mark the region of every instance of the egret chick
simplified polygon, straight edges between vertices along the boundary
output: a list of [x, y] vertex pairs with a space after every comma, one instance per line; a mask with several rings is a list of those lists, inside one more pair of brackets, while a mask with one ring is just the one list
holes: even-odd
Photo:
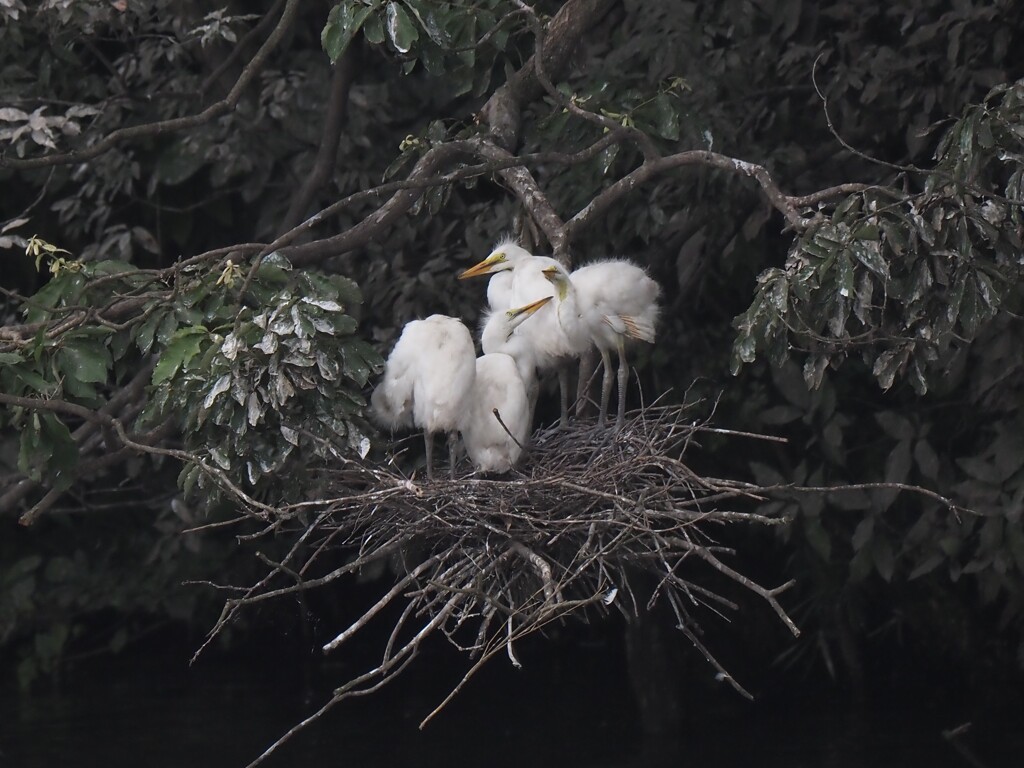
[[532, 422], [531, 384], [535, 382], [532, 353], [512, 331], [550, 300], [550, 296], [528, 305], [503, 312], [493, 312], [485, 325], [483, 345], [486, 353], [477, 359], [472, 406], [463, 425], [462, 433], [467, 452], [475, 468], [480, 471], [507, 472], [516, 464], [527, 442]]
[[456, 277], [460, 280], [481, 275], [491, 275], [487, 290], [488, 305], [491, 311], [503, 311], [512, 307], [512, 272], [516, 265], [534, 257], [531, 253], [517, 244], [512, 240], [507, 238], [498, 242], [492, 251], [484, 260], [465, 270]]
[[655, 343], [655, 325], [659, 311], [660, 286], [639, 266], [624, 260], [607, 260], [576, 269], [571, 276], [557, 263], [545, 267], [544, 276], [555, 286], [557, 301], [556, 313], [559, 322], [572, 344], [579, 345], [587, 338], [599, 349], [604, 369], [601, 402], [598, 425], [604, 427], [609, 404], [612, 379], [611, 350], [616, 350], [619, 358], [618, 381], [619, 396], [616, 429], [622, 429], [625, 416], [625, 396], [628, 379], [628, 364], [625, 351], [626, 341], [634, 339]]
[[454, 479], [458, 431], [471, 402], [476, 369], [474, 345], [470, 332], [460, 320], [442, 315], [433, 315], [423, 320], [410, 321], [404, 328], [386, 363], [383, 379], [370, 396], [372, 408], [379, 421], [392, 429], [417, 427], [423, 430], [426, 453], [426, 471], [428, 480], [433, 479], [433, 434], [444, 431], [448, 434], [451, 475]]
[[[459, 279], [488, 274], [493, 275], [488, 287], [488, 300], [493, 312], [503, 308], [500, 302], [509, 302], [503, 306], [519, 307], [554, 295], [554, 290], [544, 277], [543, 269], [550, 264], [559, 263], [548, 257], [536, 256], [510, 241], [502, 241], [487, 258], [460, 274]], [[580, 353], [571, 347], [558, 323], [553, 306], [548, 306], [537, 312], [533, 319], [516, 332], [527, 338], [534, 351], [537, 368], [541, 370], [555, 370], [558, 376], [560, 395], [560, 424], [564, 427], [568, 422], [568, 358], [576, 357]], [[496, 278], [502, 281], [495, 286]], [[510, 274], [510, 279], [500, 276]]]

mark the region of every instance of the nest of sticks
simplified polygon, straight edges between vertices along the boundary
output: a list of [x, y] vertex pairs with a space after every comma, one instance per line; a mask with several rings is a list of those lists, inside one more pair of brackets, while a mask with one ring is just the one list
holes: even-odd
[[[472, 474], [420, 483], [385, 465], [354, 461], [324, 474], [324, 498], [292, 506], [273, 526], [278, 533], [292, 528], [298, 537], [283, 562], [271, 563], [266, 578], [229, 602], [215, 632], [239, 609], [251, 603], [319, 586], [386, 562], [396, 575], [375, 604], [325, 645], [324, 652], [336, 651], [374, 620], [395, 622], [379, 665], [342, 685], [323, 709], [292, 731], [305, 726], [339, 700], [378, 689], [411, 662], [428, 636], [441, 634], [473, 660], [464, 678], [423, 722], [427, 723], [486, 661], [503, 653], [516, 665], [515, 641], [573, 615], [588, 620], [617, 609], [632, 618], [659, 599], [671, 606], [679, 629], [738, 691], [747, 695], [703, 644], [696, 610], [706, 608], [721, 613], [738, 607], [721, 593], [722, 578], [766, 601], [794, 635], [799, 632], [777, 598], [792, 582], [773, 588], [762, 587], [727, 563], [733, 553], [715, 542], [714, 532], [727, 524], [772, 525], [781, 520], [757, 513], [757, 488], [746, 483], [700, 476], [686, 465], [687, 453], [705, 433], [720, 432], [685, 406], [653, 406], [631, 414], [620, 432], [578, 422], [566, 429], [548, 428], [536, 432], [520, 472], [497, 477]], [[654, 592], [641, 595], [632, 585], [638, 570], [653, 575]]]

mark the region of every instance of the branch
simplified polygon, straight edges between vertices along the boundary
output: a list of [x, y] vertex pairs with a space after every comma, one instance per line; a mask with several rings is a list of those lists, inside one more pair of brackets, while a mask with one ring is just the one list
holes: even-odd
[[243, 69], [237, 80], [225, 98], [213, 104], [197, 114], [117, 129], [87, 148], [68, 152], [23, 159], [10, 158], [5, 154], [0, 154], [0, 166], [20, 170], [78, 163], [93, 159], [121, 143], [144, 137], [183, 131], [205, 124], [233, 110], [239, 101], [244, 91], [263, 67], [272, 52], [282, 40], [296, 17], [301, 0], [288, 0], [276, 26], [262, 46]]
[[[305, 265], [361, 247], [372, 241], [408, 211], [422, 194], [420, 190], [401, 184], [399, 190], [390, 199], [361, 221], [339, 235], [302, 245], [293, 246], [284, 251], [284, 255], [296, 266]], [[469, 142], [457, 141], [438, 145], [427, 151], [420, 159], [408, 176], [408, 181], [424, 181], [455, 160], [469, 149]], [[311, 225], [324, 219], [326, 211], [313, 217], [305, 223]], [[430, 187], [438, 182], [425, 183]]]
[[[556, 254], [561, 254], [565, 252], [567, 245], [564, 222], [554, 209], [530, 172], [524, 166], [514, 166], [500, 170], [498, 174], [516, 195], [544, 233]], [[505, 162], [513, 160], [514, 155], [490, 141], [480, 139], [469, 141], [475, 147], [478, 156], [487, 160]]]
[[[129, 436], [120, 420], [108, 415], [63, 400], [51, 399], [27, 398], [0, 393], [0, 403], [28, 409], [41, 410], [75, 416], [90, 421], [113, 428], [123, 445], [138, 452], [171, 457], [187, 463], [194, 463], [205, 473], [228, 490], [237, 500], [247, 506], [250, 510], [258, 510], [257, 516], [266, 517], [277, 514], [278, 510], [254, 499], [247, 494], [232, 481], [222, 469], [210, 465], [197, 456], [186, 451], [175, 449], [170, 449], [139, 442]], [[36, 518], [31, 509], [18, 520], [23, 525], [31, 525]]]
[[844, 195], [851, 189], [849, 185], [833, 187], [810, 196], [798, 197], [789, 196], [783, 192], [764, 166], [705, 150], [690, 150], [654, 160], [646, 161], [637, 168], [607, 188], [598, 195], [566, 224], [566, 235], [571, 241], [577, 233], [603, 214], [613, 203], [650, 179], [677, 168], [696, 165], [716, 168], [755, 179], [773, 207], [780, 211], [793, 229], [804, 230], [808, 224], [798, 211], [799, 203], [806, 201], [818, 202], [828, 197]]
[[[96, 413], [104, 415], [112, 415], [141, 396], [145, 387], [149, 380], [155, 361], [151, 361], [140, 369], [129, 383], [119, 388], [115, 394]], [[0, 512], [13, 509], [23, 498], [41, 485], [30, 478], [24, 478], [0, 497]], [[79, 464], [75, 472], [80, 476], [84, 473], [93, 473], [124, 460], [134, 452], [128, 451], [117, 451], [89, 462]], [[82, 451], [90, 437], [99, 431], [100, 425], [96, 420], [88, 420], [70, 435]]]
[[[508, 150], [513, 150], [518, 144], [522, 108], [544, 92], [543, 85], [537, 80], [534, 55], [496, 91], [478, 113], [479, 121], [487, 124], [496, 144]], [[567, 67], [576, 48], [585, 32], [603, 18], [610, 8], [615, 4], [615, 0], [569, 0], [548, 23], [543, 42], [542, 70], [557, 79]]]
[[199, 89], [199, 95], [204, 96], [230, 67], [235, 63], [245, 49], [251, 45], [257, 38], [263, 35], [272, 24], [274, 16], [279, 13], [284, 0], [276, 0], [273, 6], [266, 12], [258, 23], [238, 42], [219, 66], [209, 75], [205, 78]]

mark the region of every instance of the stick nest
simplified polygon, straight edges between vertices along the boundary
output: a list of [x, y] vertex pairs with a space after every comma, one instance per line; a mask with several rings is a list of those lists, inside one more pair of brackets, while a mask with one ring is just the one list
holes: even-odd
[[[520, 472], [493, 477], [471, 474], [421, 483], [385, 466], [353, 461], [324, 475], [325, 498], [287, 507], [274, 529], [296, 528], [299, 538], [281, 563], [272, 563], [265, 579], [229, 602], [213, 634], [241, 607], [257, 601], [319, 586], [360, 570], [388, 563], [396, 573], [395, 581], [372, 607], [324, 646], [325, 653], [336, 650], [377, 617], [398, 615], [379, 666], [342, 685], [321, 712], [341, 699], [376, 689], [406, 667], [427, 637], [439, 632], [476, 661], [450, 695], [454, 695], [485, 661], [503, 652], [516, 664], [514, 641], [572, 613], [586, 619], [617, 609], [631, 618], [659, 599], [671, 606], [679, 628], [739, 692], [746, 694], [703, 645], [693, 609], [704, 606], [719, 612], [737, 607], [715, 590], [725, 578], [765, 600], [795, 635], [799, 632], [776, 598], [790, 583], [768, 590], [726, 564], [730, 551], [718, 546], [710, 533], [724, 524], [775, 524], [779, 519], [730, 507], [754, 508], [756, 488], [750, 484], [699, 476], [684, 461], [700, 434], [717, 431], [681, 406], [664, 406], [633, 413], [619, 433], [584, 423], [536, 432]], [[631, 585], [638, 570], [654, 575], [654, 592], [642, 596]]]

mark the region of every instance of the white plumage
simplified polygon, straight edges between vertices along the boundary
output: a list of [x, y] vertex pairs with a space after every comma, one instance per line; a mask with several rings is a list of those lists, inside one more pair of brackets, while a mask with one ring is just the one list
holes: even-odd
[[[519, 307], [554, 295], [554, 290], [545, 278], [543, 269], [556, 261], [547, 257], [535, 256], [511, 241], [503, 241], [482, 261], [460, 274], [459, 279], [488, 274], [493, 275], [488, 286], [488, 301], [493, 313], [504, 301], [509, 303], [505, 306]], [[566, 337], [557, 320], [553, 306], [545, 306], [528, 322], [514, 332], [525, 338], [532, 349], [536, 367], [541, 370], [556, 370], [560, 384], [561, 424], [568, 424], [568, 359], [578, 355]]]
[[433, 315], [423, 320], [408, 322], [387, 361], [383, 379], [371, 395], [371, 406], [381, 423], [393, 429], [419, 427], [424, 433], [428, 479], [432, 478], [433, 434], [445, 431], [449, 437], [451, 471], [454, 476], [456, 442], [455, 433], [460, 429], [471, 399], [476, 372], [474, 345], [470, 332], [460, 320], [442, 315]]
[[577, 348], [589, 341], [600, 351], [604, 368], [599, 425], [603, 426], [610, 398], [612, 376], [611, 367], [611, 350], [616, 350], [619, 356], [618, 379], [619, 398], [616, 428], [621, 428], [624, 422], [626, 388], [628, 380], [628, 365], [625, 354], [625, 345], [630, 338], [653, 343], [655, 339], [655, 326], [659, 310], [660, 286], [640, 267], [626, 260], [608, 260], [594, 263], [576, 270], [570, 275], [556, 262], [544, 267], [544, 276], [555, 286], [557, 305], [554, 310], [567, 339]]
[[513, 276], [512, 271], [520, 263], [534, 256], [510, 239], [503, 239], [497, 243], [487, 258], [459, 274], [459, 280], [479, 275], [491, 274], [487, 290], [488, 305], [491, 311], [503, 311], [519, 305], [514, 305], [512, 299], [512, 286]]
[[491, 353], [477, 358], [473, 400], [462, 432], [467, 454], [477, 470], [488, 472], [507, 472], [516, 464], [527, 441], [530, 430], [531, 412], [528, 395], [513, 358], [503, 353]]
[[508, 472], [518, 460], [529, 437], [536, 396], [536, 382], [533, 353], [525, 339], [514, 332], [516, 327], [552, 300], [546, 297], [536, 302], [503, 312], [491, 312], [484, 325], [481, 340], [485, 354], [477, 359], [472, 407], [463, 427], [463, 438], [469, 456], [476, 469], [483, 471]]

